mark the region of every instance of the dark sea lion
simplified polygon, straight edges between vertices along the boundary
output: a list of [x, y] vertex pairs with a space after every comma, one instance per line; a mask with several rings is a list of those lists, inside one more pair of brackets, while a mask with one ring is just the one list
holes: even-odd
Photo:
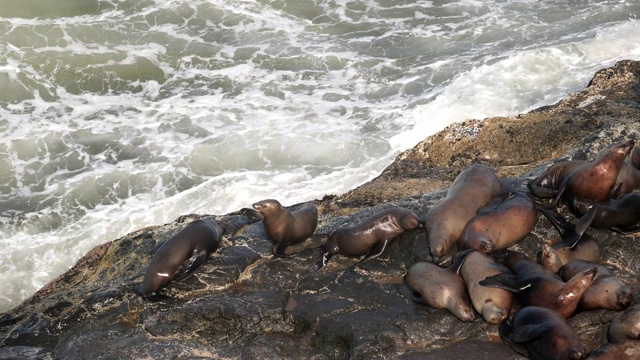
[[292, 257], [284, 252], [288, 246], [299, 244], [311, 237], [315, 230], [317, 225], [318, 213], [316, 205], [311, 203], [305, 204], [298, 209], [292, 212], [283, 207], [277, 200], [268, 199], [253, 204], [253, 208], [263, 216], [263, 222], [269, 237], [276, 246], [273, 248], [273, 255], [280, 257]]
[[389, 242], [396, 238], [406, 231], [411, 231], [423, 227], [423, 224], [414, 212], [401, 208], [395, 207], [378, 212], [355, 225], [336, 229], [329, 237], [326, 243], [321, 246], [322, 252], [313, 265], [307, 271], [315, 271], [323, 268], [331, 257], [336, 254], [352, 257], [367, 255], [362, 261], [367, 261], [382, 254]]
[[614, 343], [629, 340], [640, 340], [640, 305], [638, 304], [628, 308], [614, 317], [608, 329], [608, 338], [609, 342]]
[[584, 198], [574, 198], [571, 202], [571, 207], [576, 215], [581, 217], [576, 226], [576, 228], [585, 229], [589, 227], [600, 229], [610, 229], [622, 234], [630, 234], [640, 231], [640, 193], [631, 193], [615, 199], [610, 199], [597, 203]]
[[515, 244], [530, 234], [537, 222], [538, 216], [536, 207], [532, 200], [525, 194], [520, 192], [511, 192], [502, 194], [480, 209], [477, 214], [469, 221], [459, 241], [459, 249], [471, 248], [488, 253], [496, 250], [505, 249]]
[[215, 220], [195, 220], [187, 225], [163, 244], [156, 250], [148, 267], [141, 288], [141, 295], [147, 298], [152, 298], [156, 292], [170, 282], [183, 280], [194, 274], [206, 261], [210, 253], [214, 252], [218, 248], [223, 229]]
[[[566, 160], [555, 163], [549, 167], [537, 177], [527, 184], [531, 193], [540, 198], [551, 198], [556, 196], [566, 178], [573, 172], [577, 170], [582, 172], [587, 178], [589, 174], [584, 174], [584, 170], [595, 164], [596, 160], [600, 160], [607, 157], [611, 158], [610, 153], [619, 150], [620, 143], [616, 143], [608, 146], [599, 152], [596, 156], [594, 162], [590, 162], [579, 160]], [[622, 160], [616, 178], [614, 188], [619, 196], [631, 192], [640, 185], [640, 171], [638, 171], [638, 165], [640, 165], [640, 150], [633, 146], [633, 150], [629, 151], [629, 155]]]
[[562, 198], [566, 202], [572, 198], [581, 197], [586, 198], [595, 202], [600, 202], [611, 198], [620, 188], [616, 189], [617, 178], [627, 156], [635, 144], [633, 140], [629, 140], [624, 142], [613, 144], [599, 152], [594, 160], [577, 167], [570, 172], [562, 181], [554, 198], [549, 207], [551, 208], [556, 207]]
[[583, 260], [578, 259], [565, 264], [559, 271], [560, 277], [565, 281], [570, 281], [571, 278], [582, 273], [590, 268], [597, 267], [598, 271], [593, 283], [585, 291], [580, 299], [579, 306], [580, 310], [590, 310], [603, 309], [617, 311], [626, 309], [634, 301], [634, 293], [633, 288], [627, 285], [618, 277], [603, 265]]
[[469, 253], [461, 267], [460, 274], [465, 282], [468, 293], [474, 308], [483, 318], [487, 323], [494, 324], [499, 324], [509, 315], [513, 301], [513, 293], [503, 289], [483, 286], [478, 283], [487, 277], [504, 273], [511, 274], [510, 270], [503, 265], [496, 262], [494, 258], [482, 252], [473, 250]]
[[438, 309], [447, 309], [454, 315], [461, 320], [466, 321], [473, 321], [475, 318], [474, 312], [469, 303], [464, 280], [459, 274], [460, 268], [464, 262], [466, 256], [469, 252], [459, 252], [449, 268], [443, 268], [431, 262], [419, 262], [412, 265], [408, 270], [406, 277], [406, 282], [408, 287], [412, 292], [412, 298], [415, 303], [423, 303], [431, 307]]
[[457, 241], [461, 235], [466, 225], [476, 214], [479, 209], [488, 203], [502, 191], [501, 183], [494, 170], [479, 164], [475, 164], [466, 168], [458, 174], [448, 191], [446, 197], [431, 208], [425, 218], [425, 226], [427, 234], [427, 239], [431, 254], [435, 263], [448, 254], [451, 248]]
[[574, 360], [585, 359], [587, 352], [576, 332], [561, 315], [549, 308], [537, 306], [527, 306], [513, 313], [499, 326], [499, 333], [502, 340], [516, 352], [533, 360], [564, 360], [569, 359]]
[[543, 306], [553, 309], [566, 318], [572, 315], [575, 311], [582, 295], [594, 280], [598, 270], [595, 266], [587, 270], [565, 282], [556, 274], [529, 259], [523, 254], [513, 251], [508, 251], [502, 262], [511, 270], [512, 274], [500, 274], [489, 277], [480, 282], [481, 285], [499, 287], [514, 292], [519, 303], [523, 306]]
[[588, 360], [636, 360], [640, 359], [640, 341], [630, 340], [614, 343], [607, 343], [591, 351], [586, 358]]

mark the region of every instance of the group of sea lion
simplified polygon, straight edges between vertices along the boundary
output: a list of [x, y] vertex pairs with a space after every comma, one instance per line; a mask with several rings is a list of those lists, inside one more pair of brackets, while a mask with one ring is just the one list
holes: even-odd
[[[423, 221], [411, 210], [396, 207], [380, 211], [358, 223], [336, 229], [319, 248], [320, 254], [308, 268], [309, 272], [321, 270], [335, 254], [353, 257], [365, 256], [364, 261], [380, 256], [390, 242], [405, 232], [425, 228], [432, 261], [417, 262], [408, 269], [405, 280], [414, 300], [439, 309], [447, 309], [462, 321], [474, 321], [476, 311], [488, 323], [499, 325], [499, 335], [515, 351], [533, 359], [636, 358], [640, 351], [640, 310], [633, 307], [619, 315], [610, 328], [610, 343], [588, 353], [566, 319], [578, 311], [598, 309], [625, 310], [632, 304], [634, 290], [598, 262], [602, 252], [597, 241], [585, 232], [589, 227], [606, 228], [626, 234], [640, 230], [640, 194], [631, 192], [640, 184], [640, 149], [634, 147], [633, 140], [610, 145], [599, 153], [593, 161], [565, 161], [554, 164], [528, 184], [531, 194], [504, 190], [495, 170], [479, 164], [470, 165], [455, 178], [444, 199], [430, 208]], [[172, 280], [181, 280], [191, 275], [203, 265], [209, 254], [218, 248], [223, 229], [215, 220], [198, 220], [188, 224], [179, 232], [157, 247], [142, 284], [141, 295], [151, 299]], [[310, 202], [291, 212], [276, 200], [268, 199], [253, 204], [253, 208], [262, 215], [266, 233], [274, 245], [273, 256], [292, 257], [286, 251], [287, 247], [302, 243], [314, 234], [318, 220], [318, 208]], [[508, 249], [530, 234], [538, 220], [538, 213], [542, 213], [560, 232], [562, 240], [554, 245], [544, 244], [537, 262], [518, 252]], [[578, 219], [574, 225], [557, 210], [563, 203]], [[458, 251], [449, 267], [441, 267], [439, 262], [453, 252], [455, 247]], [[550, 205], [543, 205], [538, 199], [552, 198]], [[514, 299], [522, 308], [512, 313]]]

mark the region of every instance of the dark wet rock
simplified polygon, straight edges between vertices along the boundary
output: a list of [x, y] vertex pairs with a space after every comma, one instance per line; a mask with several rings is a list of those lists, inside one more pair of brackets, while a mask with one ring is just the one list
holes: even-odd
[[[447, 188], [462, 169], [476, 162], [495, 168], [505, 188], [526, 191], [526, 183], [557, 159], [589, 159], [610, 142], [640, 138], [640, 62], [624, 61], [597, 73], [587, 88], [557, 103], [520, 116], [467, 121], [453, 125], [403, 153], [379, 177], [347, 193], [316, 200], [320, 213], [317, 231], [309, 242], [292, 247], [290, 252], [302, 252], [289, 260], [271, 256], [272, 244], [267, 238], [259, 215], [248, 207], [223, 216], [213, 216], [226, 229], [220, 247], [197, 274], [181, 282], [171, 284], [162, 292], [167, 298], [153, 303], [136, 294], [154, 248], [191, 221], [213, 215], [186, 215], [169, 224], [149, 227], [94, 248], [65, 273], [41, 289], [32, 298], [0, 316], [0, 359], [244, 358], [366, 359], [371, 358], [435, 359], [462, 358], [523, 359], [500, 341], [496, 326], [485, 323], [479, 316], [475, 322], [462, 322], [448, 312], [413, 303], [404, 281], [407, 268], [417, 261], [430, 260], [424, 231], [407, 232], [392, 242], [380, 257], [362, 264], [361, 259], [335, 255], [324, 269], [307, 275], [306, 270], [316, 259], [318, 247], [334, 229], [361, 221], [376, 212], [393, 206], [406, 207], [423, 217], [434, 204], [445, 196]], [[640, 250], [635, 236], [625, 236], [605, 230], [588, 230], [603, 246], [603, 263], [636, 290], [636, 299], [640, 298]], [[600, 310], [580, 313], [568, 319], [589, 350], [605, 343], [608, 325], [617, 312]], [[543, 241], [559, 236], [550, 223], [541, 216], [533, 232], [513, 248], [534, 258]]]

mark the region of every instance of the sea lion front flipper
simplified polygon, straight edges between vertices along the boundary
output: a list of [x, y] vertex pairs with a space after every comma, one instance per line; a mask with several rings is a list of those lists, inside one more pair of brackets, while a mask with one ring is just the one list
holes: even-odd
[[389, 240], [390, 239], [386, 240], [382, 243], [376, 243], [364, 259], [363, 259], [358, 263], [363, 263], [368, 261], [381, 255], [386, 248], [387, 244], [391, 241]]
[[291, 258], [295, 255], [290, 255], [285, 253], [286, 246], [280, 247], [282, 246], [278, 245], [272, 250], [272, 254], [277, 257], [284, 258]]
[[533, 182], [529, 182], [528, 185], [530, 192], [534, 195], [539, 198], [552, 198], [557, 194], [557, 190], [537, 185], [534, 185]]
[[598, 210], [598, 204], [592, 203], [588, 210], [577, 222], [575, 227], [574, 232], [571, 236], [566, 239], [567, 242], [573, 242], [573, 245], [568, 247], [573, 247], [590, 226], [594, 219]]
[[471, 252], [476, 250], [474, 249], [467, 249], [458, 253], [452, 262], [452, 263], [449, 268], [451, 272], [458, 274], [460, 273], [460, 269], [466, 259], [467, 255]]
[[479, 284], [486, 287], [494, 287], [503, 289], [512, 292], [517, 293], [531, 285], [530, 283], [523, 285], [519, 284], [518, 279], [514, 274], [500, 273], [486, 278], [480, 281]]
[[199, 269], [203, 266], [206, 260], [207, 256], [207, 252], [203, 250], [199, 251], [194, 251], [193, 255], [190, 258], [186, 259], [176, 272], [173, 281], [181, 281], [189, 277], [195, 273]]
[[520, 343], [524, 343], [539, 338], [547, 333], [549, 329], [545, 324], [536, 324], [534, 325], [526, 325], [520, 326], [513, 330], [512, 331], [509, 337], [513, 342]]
[[610, 228], [610, 230], [617, 232], [624, 235], [633, 234], [639, 232], [640, 232], [640, 224], [633, 224], [635, 225], [628, 226], [624, 228], [620, 228], [615, 226]]

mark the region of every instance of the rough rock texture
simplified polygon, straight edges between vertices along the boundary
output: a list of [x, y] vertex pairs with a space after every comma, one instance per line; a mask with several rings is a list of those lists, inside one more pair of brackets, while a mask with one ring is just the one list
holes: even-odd
[[[337, 227], [353, 223], [389, 206], [407, 207], [422, 216], [446, 194], [447, 187], [461, 170], [476, 161], [497, 169], [505, 187], [526, 191], [526, 183], [557, 159], [592, 159], [596, 152], [608, 144], [630, 138], [640, 141], [640, 62], [622, 61], [613, 67], [599, 71], [586, 89], [555, 104], [517, 117], [471, 120], [451, 126], [402, 154], [376, 179], [340, 196], [328, 196], [316, 202], [321, 212], [318, 229], [311, 241], [288, 250], [303, 252], [292, 259], [274, 258], [259, 216], [249, 208], [215, 218], [226, 228], [220, 249], [214, 253], [198, 274], [180, 283], [172, 283], [164, 293], [170, 298], [157, 302], [145, 301], [135, 293], [156, 243], [167, 239], [189, 221], [206, 216], [186, 215], [169, 224], [145, 228], [93, 249], [72, 268], [15, 309], [0, 315], [0, 359], [105, 359], [284, 358], [331, 359], [362, 358], [443, 359], [455, 358], [522, 359], [500, 340], [496, 327], [478, 319], [472, 323], [462, 322], [444, 310], [435, 310], [412, 302], [403, 279], [407, 268], [416, 261], [429, 260], [424, 231], [409, 232], [392, 242], [381, 257], [365, 263], [335, 255], [325, 269], [307, 275], [305, 271], [319, 253], [314, 249]], [[635, 236], [624, 236], [605, 230], [588, 230], [604, 248], [603, 262], [637, 290], [640, 285], [640, 249]], [[606, 341], [607, 327], [615, 312], [601, 310], [580, 313], [569, 319], [589, 350]], [[542, 215], [534, 231], [514, 248], [534, 257], [543, 241], [558, 235]]]

